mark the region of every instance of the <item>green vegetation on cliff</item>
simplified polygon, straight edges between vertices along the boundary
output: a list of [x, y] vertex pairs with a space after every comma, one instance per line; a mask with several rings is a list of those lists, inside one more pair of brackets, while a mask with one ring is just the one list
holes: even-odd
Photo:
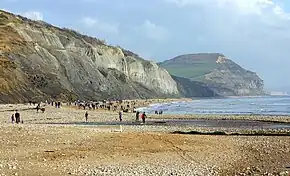
[[219, 56], [220, 57], [224, 57], [223, 55], [219, 54], [188, 54], [190, 55], [185, 55], [179, 56], [173, 59], [159, 63], [159, 65], [169, 71], [169, 73], [175, 76], [181, 77], [188, 78], [192, 80], [200, 80], [202, 76], [203, 76], [213, 71], [213, 70], [218, 68], [218, 63], [216, 62]]

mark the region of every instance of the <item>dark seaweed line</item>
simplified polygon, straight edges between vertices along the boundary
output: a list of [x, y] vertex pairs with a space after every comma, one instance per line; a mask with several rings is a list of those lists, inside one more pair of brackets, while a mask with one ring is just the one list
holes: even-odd
[[290, 132], [286, 133], [265, 133], [261, 132], [247, 133], [229, 133], [229, 134], [222, 131], [208, 132], [191, 131], [190, 132], [176, 131], [171, 133], [174, 134], [181, 134], [198, 135], [216, 135], [233, 136], [290, 136]]

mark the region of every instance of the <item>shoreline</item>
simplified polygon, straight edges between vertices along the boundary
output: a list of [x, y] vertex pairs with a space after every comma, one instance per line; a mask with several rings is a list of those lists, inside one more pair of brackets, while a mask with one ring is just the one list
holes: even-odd
[[[290, 123], [290, 115], [284, 115], [286, 114], [281, 115], [265, 114], [165, 114], [167, 113], [161, 114], [152, 114], [147, 114], [148, 119], [160, 119], [158, 120], [174, 119], [185, 120], [189, 119], [212, 120], [253, 120], [265, 122], [282, 123]], [[164, 104], [178, 102], [190, 102], [195, 100], [188, 98], [178, 98], [170, 99], [167, 98], [163, 99], [148, 99], [124, 100], [124, 106], [128, 103], [134, 103], [134, 105], [130, 104], [131, 107], [135, 106], [135, 109], [143, 108], [147, 108], [151, 105], [158, 104]], [[0, 113], [5, 113], [5, 112], [9, 113], [14, 112], [15, 109], [22, 112], [27, 111], [35, 111], [36, 106], [25, 104], [0, 104]], [[108, 112], [109, 113], [118, 113], [118, 110], [114, 111], [109, 111], [105, 109], [97, 109], [92, 111], [104, 113]], [[63, 105], [62, 109], [63, 108], [68, 109], [72, 109], [82, 111], [82, 109], [80, 109], [76, 106], [72, 105], [71, 106]], [[51, 109], [55, 108], [49, 105], [45, 105], [44, 107]], [[133, 110], [132, 110], [125, 114], [129, 114], [134, 115]], [[92, 110], [87, 109], [88, 112]]]
[[[197, 114], [198, 113], [194, 114], [195, 113], [189, 114], [180, 114], [176, 113], [164, 114], [151, 114], [151, 113], [147, 115], [147, 116], [152, 119], [181, 119], [200, 119], [209, 120], [207, 119], [224, 120], [255, 120], [263, 122], [284, 123], [290, 123], [290, 115], [282, 114], [249, 114], [251, 113], [245, 114], [235, 114], [237, 113], [229, 114], [219, 114], [209, 113], [201, 114], [203, 113]], [[178, 101], [169, 101], [159, 104], [163, 104], [177, 102], [182, 102], [177, 100]], [[149, 105], [153, 105], [156, 103], [153, 103], [143, 107], [139, 107], [136, 109], [143, 108], [147, 108], [151, 106]], [[186, 99], [188, 102], [198, 100], [202, 100], [200, 99]], [[244, 96], [247, 97], [265, 97], [263, 96]], [[225, 97], [228, 98], [240, 98], [242, 97], [237, 97], [233, 96], [235, 97]]]
[[209, 114], [185, 114], [187, 115], [179, 114], [164, 114], [160, 115], [150, 114], [150, 116], [147, 116], [151, 119], [182, 119], [186, 120], [190, 119], [209, 120], [254, 120], [264, 122], [283, 123], [290, 123], [290, 116], [264, 115], [233, 115]]

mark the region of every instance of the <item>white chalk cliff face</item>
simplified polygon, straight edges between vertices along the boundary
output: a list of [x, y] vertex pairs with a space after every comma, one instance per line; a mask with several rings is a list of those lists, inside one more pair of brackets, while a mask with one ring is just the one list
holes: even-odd
[[[81, 35], [73, 31], [60, 29], [42, 22], [36, 22], [1, 11], [0, 12], [0, 18], [2, 22], [0, 25], [0, 38], [3, 38], [0, 42], [3, 46], [0, 45], [1, 57], [3, 61], [15, 64], [16, 68], [12, 69], [8, 67], [4, 69], [2, 74], [0, 71], [0, 78], [6, 82], [2, 87], [2, 102], [10, 100], [13, 94], [19, 94], [18, 101], [26, 101], [32, 98], [38, 99], [43, 98], [76, 98], [89, 99], [122, 98], [147, 98], [161, 96], [169, 96], [178, 95], [176, 82], [172, 79], [168, 72], [154, 63], [142, 59], [135, 54], [118, 47], [108, 46], [101, 41], [90, 37]], [[17, 76], [17, 83], [7, 77], [7, 73]]]

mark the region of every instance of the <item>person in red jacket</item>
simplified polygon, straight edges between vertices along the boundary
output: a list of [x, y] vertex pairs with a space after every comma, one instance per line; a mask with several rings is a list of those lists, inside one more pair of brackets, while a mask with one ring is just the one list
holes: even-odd
[[145, 122], [146, 115], [144, 111], [141, 115], [142, 121], [144, 124]]

